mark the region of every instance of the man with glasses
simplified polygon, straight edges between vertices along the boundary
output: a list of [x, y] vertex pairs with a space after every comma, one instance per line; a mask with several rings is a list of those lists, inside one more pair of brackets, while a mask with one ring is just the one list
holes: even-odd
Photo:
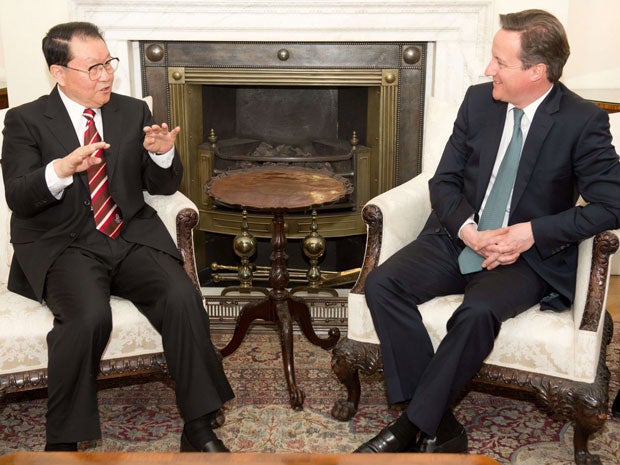
[[110, 294], [130, 299], [161, 334], [165, 356], [175, 387], [178, 406], [185, 421], [181, 442], [181, 451], [228, 452], [210, 426], [220, 407], [234, 396], [217, 353], [210, 340], [209, 321], [200, 296], [180, 264], [182, 257], [155, 211], [143, 201], [143, 189], [152, 194], [173, 194], [179, 187], [183, 169], [174, 145], [179, 128], [169, 129], [166, 124], [156, 125], [145, 102], [111, 92], [119, 60], [111, 56], [99, 29], [91, 23], [73, 22], [54, 26], [42, 41], [43, 50], [49, 69], [57, 84], [50, 94], [6, 113], [2, 157], [2, 166], [7, 202], [12, 211], [11, 234], [14, 251], [8, 289], [39, 301], [45, 300], [54, 317], [54, 325], [48, 336], [48, 407], [46, 425], [46, 451], [77, 450], [77, 442], [101, 438], [96, 385], [100, 359], [112, 330]]

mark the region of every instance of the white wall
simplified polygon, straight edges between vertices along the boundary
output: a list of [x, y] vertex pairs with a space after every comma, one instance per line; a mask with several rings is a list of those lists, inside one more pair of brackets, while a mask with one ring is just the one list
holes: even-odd
[[[70, 20], [69, 9], [69, 0], [0, 0], [0, 43], [3, 49], [5, 72], [9, 96], [9, 105], [13, 106], [30, 101], [45, 93], [49, 92], [53, 83], [49, 75], [41, 49], [41, 41], [45, 34], [53, 25]], [[0, 61], [0, 69], [4, 66]]]
[[[565, 24], [571, 46], [571, 56], [564, 72], [563, 81], [571, 88], [620, 88], [620, 40], [615, 34], [616, 26], [620, 21], [620, 10], [617, 6], [617, 0], [495, 0], [495, 14], [530, 8], [544, 8], [557, 16]], [[71, 0], [0, 0], [0, 80], [5, 76], [9, 91], [9, 104], [13, 106], [32, 100], [49, 91], [54, 82], [49, 77], [41, 51], [41, 40], [49, 28], [58, 23], [74, 19], [72, 15]]]
[[568, 87], [575, 89], [620, 89], [620, 54], [616, 51], [620, 50], [620, 37], [617, 33], [617, 25], [620, 18], [619, 0], [496, 0], [496, 10], [497, 14], [533, 8], [545, 9], [555, 15], [563, 23], [568, 35], [571, 52], [569, 59], [564, 69], [562, 80]]
[[5, 63], [3, 48], [1, 45], [2, 30], [2, 26], [0, 22], [0, 89], [6, 87], [6, 75], [4, 63]]

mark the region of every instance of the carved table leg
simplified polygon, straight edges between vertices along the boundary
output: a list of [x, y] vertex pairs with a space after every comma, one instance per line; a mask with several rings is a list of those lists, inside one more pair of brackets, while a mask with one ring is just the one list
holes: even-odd
[[379, 345], [376, 344], [364, 343], [346, 338], [338, 342], [332, 353], [332, 369], [340, 381], [347, 389], [348, 396], [347, 399], [339, 399], [335, 402], [331, 412], [332, 416], [337, 419], [342, 421], [346, 421], [353, 417], [357, 412], [361, 393], [359, 375], [360, 368], [365, 374], [371, 374], [383, 368], [380, 353]]
[[257, 319], [262, 319], [266, 321], [274, 321], [271, 310], [271, 303], [269, 299], [266, 299], [259, 302], [246, 304], [242, 309], [238, 317], [232, 339], [230, 341], [220, 352], [223, 357], [230, 355], [237, 349], [243, 340], [252, 322]]
[[291, 407], [295, 410], [302, 410], [305, 396], [304, 392], [296, 385], [293, 350], [293, 340], [292, 319], [289, 311], [287, 299], [275, 302], [275, 307], [282, 351], [284, 372], [288, 387]]
[[325, 349], [330, 349], [337, 343], [340, 337], [340, 333], [339, 329], [334, 327], [330, 329], [327, 338], [323, 339], [318, 336], [312, 327], [309, 307], [306, 303], [299, 299], [293, 297], [289, 297], [288, 301], [290, 314], [297, 322], [306, 338], [313, 344]]

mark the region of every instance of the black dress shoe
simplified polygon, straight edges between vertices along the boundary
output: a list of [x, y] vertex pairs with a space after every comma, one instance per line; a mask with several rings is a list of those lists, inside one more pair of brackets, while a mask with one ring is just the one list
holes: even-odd
[[47, 443], [44, 450], [48, 452], [58, 451], [59, 452], [77, 452], [77, 442], [73, 442], [69, 443]]
[[354, 451], [354, 453], [385, 453], [408, 452], [414, 451], [417, 447], [417, 436], [407, 443], [402, 442], [387, 428], [382, 429], [378, 435], [363, 444]]
[[465, 428], [460, 428], [462, 429], [451, 437], [438, 439], [438, 437], [434, 437], [432, 438], [422, 433], [418, 445], [418, 451], [424, 453], [467, 453], [468, 449], [468, 439]]
[[200, 449], [194, 447], [187, 437], [184, 431], [181, 437], [181, 442], [180, 451], [183, 452], [231, 452], [224, 444], [221, 440], [216, 438], [212, 440], [205, 442]]

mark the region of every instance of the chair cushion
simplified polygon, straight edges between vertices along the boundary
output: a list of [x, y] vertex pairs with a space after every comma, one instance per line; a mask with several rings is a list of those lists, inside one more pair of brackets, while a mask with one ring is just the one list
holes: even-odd
[[[47, 348], [46, 337], [53, 325], [53, 315], [45, 305], [11, 292], [1, 285], [0, 290], [0, 322], [0, 375], [47, 368]], [[106, 360], [162, 352], [161, 336], [131, 302], [113, 296], [111, 300], [113, 319], [113, 328], [109, 343], [102, 358]]]
[[[516, 317], [509, 320], [503, 324], [493, 350], [484, 363], [585, 382], [592, 382], [595, 376], [600, 345], [600, 334], [575, 328], [572, 311], [560, 312], [542, 311], [537, 304]], [[454, 311], [462, 301], [462, 295], [453, 295], [435, 298], [419, 306], [420, 310], [435, 350], [447, 332], [446, 327], [447, 322]], [[348, 338], [362, 342], [379, 343], [363, 294], [349, 294], [349, 303]]]
[[[503, 324], [492, 351], [485, 361], [485, 363], [550, 375], [573, 378], [574, 330], [572, 315], [570, 311], [560, 313], [541, 311], [537, 304], [515, 318], [510, 319]], [[462, 295], [453, 295], [433, 299], [419, 306], [420, 310], [435, 350], [447, 332], [446, 325], [449, 319], [462, 300]]]

